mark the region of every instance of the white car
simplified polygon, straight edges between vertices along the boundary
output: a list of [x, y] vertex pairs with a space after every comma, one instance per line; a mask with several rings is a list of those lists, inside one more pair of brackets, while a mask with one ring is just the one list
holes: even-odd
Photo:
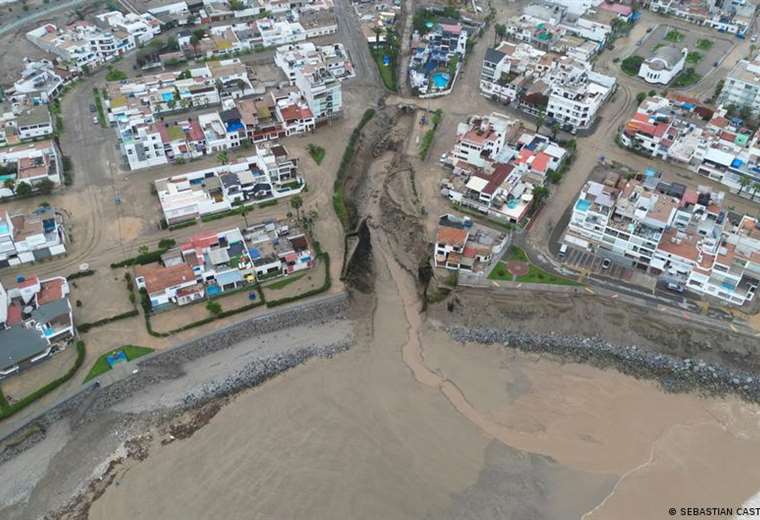
[[92, 120], [94, 125], [98, 125], [99, 123], [98, 117], [97, 116], [93, 116]]

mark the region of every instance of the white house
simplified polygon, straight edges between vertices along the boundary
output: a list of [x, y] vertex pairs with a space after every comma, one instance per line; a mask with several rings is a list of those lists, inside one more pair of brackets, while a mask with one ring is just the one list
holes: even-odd
[[669, 83], [675, 76], [683, 70], [688, 52], [687, 48], [679, 49], [671, 44], [660, 48], [655, 51], [653, 55], [646, 59], [641, 65], [638, 76], [644, 79], [648, 83], [665, 85]]

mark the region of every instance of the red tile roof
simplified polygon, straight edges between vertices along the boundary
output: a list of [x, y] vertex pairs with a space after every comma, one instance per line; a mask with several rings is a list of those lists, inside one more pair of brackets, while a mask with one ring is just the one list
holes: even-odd
[[28, 278], [23, 281], [18, 283], [18, 288], [24, 288], [32, 286], [40, 282], [37, 276], [36, 275]]
[[167, 267], [157, 264], [150, 265], [140, 266], [135, 269], [137, 276], [143, 277], [146, 289], [149, 294], [153, 294], [164, 291], [169, 288], [188, 282], [196, 280], [191, 267], [186, 264], [179, 264], [171, 267]]

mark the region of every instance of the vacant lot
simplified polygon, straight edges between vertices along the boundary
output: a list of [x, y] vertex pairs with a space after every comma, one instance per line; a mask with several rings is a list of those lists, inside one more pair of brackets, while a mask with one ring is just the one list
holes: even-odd
[[103, 269], [97, 271], [91, 276], [70, 280], [71, 293], [70, 298], [74, 312], [74, 316], [76, 324], [90, 323], [130, 311], [134, 308], [130, 301], [123, 275], [126, 270], [109, 270]]

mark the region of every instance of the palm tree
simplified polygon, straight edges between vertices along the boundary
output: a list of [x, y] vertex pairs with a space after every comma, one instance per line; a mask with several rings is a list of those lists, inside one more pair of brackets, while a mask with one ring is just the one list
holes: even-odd
[[376, 46], [378, 45], [380, 36], [384, 31], [383, 27], [377, 26], [372, 27], [372, 31], [375, 35], [375, 42]]
[[303, 200], [301, 196], [299, 195], [294, 195], [291, 199], [290, 203], [294, 210], [296, 211], [297, 217], [300, 221], [300, 210], [303, 205]]
[[217, 154], [217, 159], [220, 163], [220, 164], [224, 165], [228, 164], [229, 160], [227, 151], [223, 150]]
[[496, 37], [497, 37], [501, 40], [503, 40], [506, 35], [506, 26], [503, 24], [495, 24], [495, 43], [496, 41]]
[[244, 221], [246, 229], [248, 228], [247, 214], [250, 210], [250, 208], [243, 203], [242, 207], [241, 205], [240, 213]]
[[751, 182], [750, 178], [746, 176], [742, 176], [740, 179], [739, 184], [740, 182], [740, 188], [737, 194], [738, 195], [740, 195], [743, 190], [748, 187], [751, 183]]
[[544, 126], [545, 120], [545, 113], [543, 110], [538, 114], [536, 124], [536, 132], [540, 132], [538, 131]]
[[754, 182], [751, 187], [752, 193], [752, 198], [753, 202], [755, 200], [755, 196], [758, 191], [760, 191], [760, 182]]

